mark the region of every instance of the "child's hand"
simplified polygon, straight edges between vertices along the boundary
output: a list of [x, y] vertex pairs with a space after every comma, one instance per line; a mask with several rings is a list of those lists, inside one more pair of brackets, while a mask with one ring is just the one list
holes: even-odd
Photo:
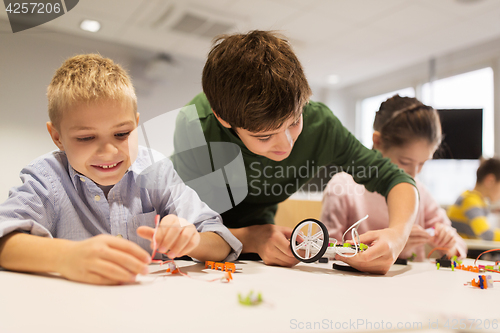
[[[157, 251], [161, 253], [166, 253], [168, 257], [172, 259], [184, 255], [189, 255], [189, 253], [197, 247], [200, 242], [200, 235], [193, 224], [191, 224], [184, 219], [180, 218], [175, 215], [166, 215], [161, 221], [156, 233], [156, 241]], [[142, 226], [137, 229], [137, 233], [140, 237], [151, 240], [151, 249], [153, 249], [153, 241], [154, 229], [146, 226]]]
[[379, 274], [386, 274], [399, 255], [406, 243], [406, 239], [401, 232], [394, 228], [387, 228], [385, 229], [369, 231], [359, 236], [360, 242], [370, 246], [367, 250], [359, 253], [355, 257], [348, 258], [337, 255], [336, 258], [359, 270]]
[[431, 241], [431, 236], [419, 225], [414, 224], [411, 231], [410, 235], [403, 250], [399, 256], [402, 258], [410, 258], [416, 247], [423, 245]]
[[457, 234], [456, 230], [452, 227], [448, 225], [441, 223], [436, 223], [434, 227], [435, 229], [435, 234], [430, 240], [431, 244], [435, 247], [440, 247], [444, 248], [451, 249], [456, 245], [456, 238]]
[[136, 281], [135, 280], [137, 274], [148, 274], [148, 269], [147, 265], [150, 261], [150, 256], [146, 251], [136, 244], [127, 240], [108, 235], [99, 235], [83, 241], [72, 242], [67, 251], [58, 264], [58, 272], [68, 279], [80, 282], [95, 284], [111, 285]]
[[291, 239], [292, 229], [282, 226], [278, 226], [271, 224], [267, 224], [263, 225], [258, 225], [250, 226], [252, 234], [254, 237], [255, 249], [266, 265], [276, 265], [286, 267], [291, 267], [297, 264], [300, 261], [294, 257], [291, 251], [289, 238]]

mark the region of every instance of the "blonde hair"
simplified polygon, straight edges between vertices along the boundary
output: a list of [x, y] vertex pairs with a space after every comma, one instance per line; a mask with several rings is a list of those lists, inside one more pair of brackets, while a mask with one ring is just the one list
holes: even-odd
[[137, 110], [137, 98], [129, 76], [125, 70], [119, 65], [114, 63], [111, 59], [105, 58], [98, 54], [86, 54], [84, 55], [78, 55], [67, 59], [55, 73], [47, 89], [48, 105], [49, 118], [55, 127], [59, 129], [63, 111], [68, 109], [76, 103], [91, 103], [109, 99], [115, 100], [121, 103], [130, 103], [135, 113]]

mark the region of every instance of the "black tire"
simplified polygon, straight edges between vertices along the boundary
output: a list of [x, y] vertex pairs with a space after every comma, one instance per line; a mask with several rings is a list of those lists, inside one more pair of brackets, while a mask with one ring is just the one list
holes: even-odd
[[[290, 240], [290, 245], [293, 255], [299, 260], [306, 263], [310, 263], [314, 262], [318, 260], [323, 256], [326, 251], [329, 244], [329, 235], [326, 226], [321, 222], [313, 218], [309, 218], [302, 221], [293, 229], [292, 236]], [[304, 259], [299, 256], [295, 253], [294, 248], [292, 244], [294, 237], [295, 233], [300, 231], [302, 225], [307, 222], [313, 222], [317, 224], [321, 229], [323, 233], [323, 243], [321, 248], [319, 252], [314, 256], [308, 259]]]

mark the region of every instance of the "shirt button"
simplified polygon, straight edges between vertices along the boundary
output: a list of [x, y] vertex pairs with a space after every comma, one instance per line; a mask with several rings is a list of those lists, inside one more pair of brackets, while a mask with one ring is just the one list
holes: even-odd
[[83, 182], [85, 182], [85, 179], [82, 177], [79, 179]]
[[95, 195], [94, 199], [96, 200], [94, 201], [99, 201], [101, 199], [99, 195]]

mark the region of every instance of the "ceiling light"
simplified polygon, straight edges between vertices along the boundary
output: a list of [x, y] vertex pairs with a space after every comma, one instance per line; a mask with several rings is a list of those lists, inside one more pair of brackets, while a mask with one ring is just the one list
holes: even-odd
[[327, 78], [327, 83], [331, 85], [335, 85], [339, 83], [340, 81], [340, 77], [337, 75], [329, 75]]
[[101, 26], [101, 25], [98, 21], [92, 20], [83, 20], [80, 25], [80, 28], [83, 30], [91, 32], [97, 32], [100, 30]]

